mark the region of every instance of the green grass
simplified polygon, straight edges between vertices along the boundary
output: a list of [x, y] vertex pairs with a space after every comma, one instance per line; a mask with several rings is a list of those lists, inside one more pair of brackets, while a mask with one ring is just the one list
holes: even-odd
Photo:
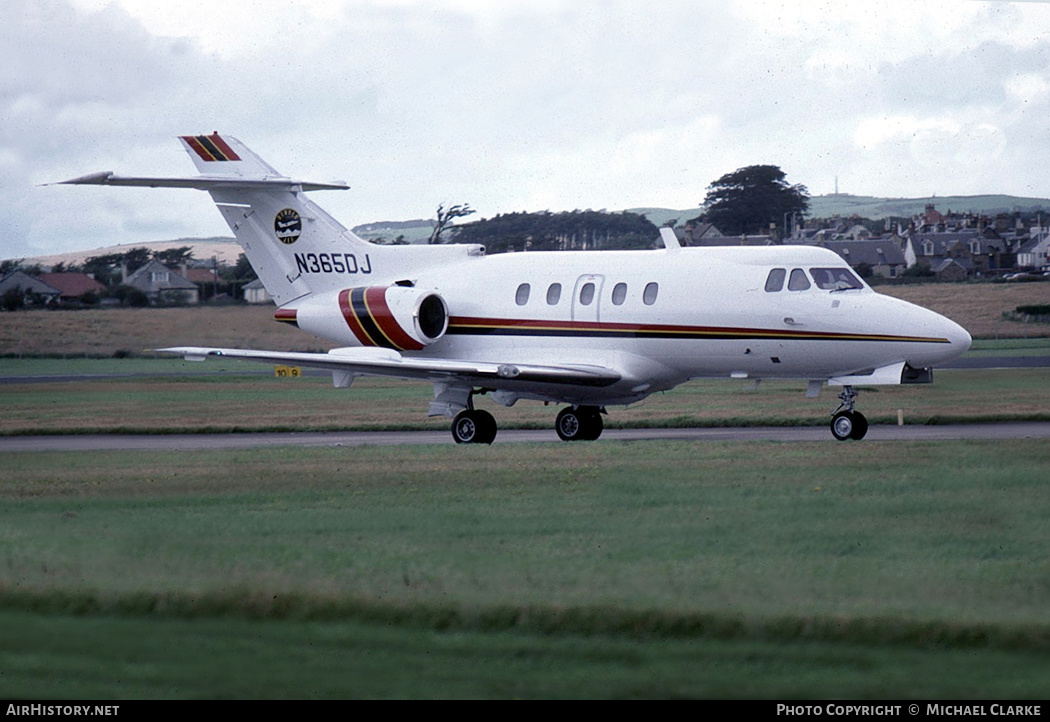
[[265, 696], [664, 697], [669, 696], [1018, 697], [1043, 695], [1050, 666], [1050, 551], [1050, 498], [1044, 481], [1050, 453], [1041, 441], [920, 443], [814, 444], [664, 442], [331, 449], [279, 448], [238, 452], [7, 454], [0, 497], [0, 623], [19, 633], [0, 635], [0, 696]]
[[354, 621], [279, 620], [76, 617], [0, 612], [4, 636], [0, 641], [0, 697], [25, 699], [398, 698], [587, 698], [598, 699], [666, 698], [881, 699], [1038, 699], [1044, 694], [1048, 665], [1045, 653], [934, 645], [918, 648], [813, 642], [793, 643], [648, 636], [643, 639], [609, 635], [556, 635], [509, 631], [495, 632], [453, 631]]
[[962, 358], [988, 356], [1018, 357], [1037, 356], [1045, 356], [1050, 355], [1050, 338], [1013, 338], [1009, 339], [974, 339], [970, 350]]
[[[430, 384], [370, 378], [359, 378], [349, 390], [333, 389], [328, 376], [285, 378], [244, 372], [267, 366], [191, 364], [179, 361], [162, 361], [158, 375], [45, 383], [13, 383], [3, 385], [4, 413], [0, 418], [0, 434], [71, 433], [135, 433], [411, 429], [447, 429], [447, 419], [424, 416], [433, 392]], [[1050, 367], [1006, 370], [955, 370], [938, 372], [932, 385], [860, 388], [859, 407], [873, 423], [896, 423], [899, 410], [908, 424], [1012, 420], [1050, 420]], [[736, 425], [825, 425], [837, 405], [836, 390], [826, 387], [819, 399], [806, 399], [802, 382], [766, 381], [753, 391], [746, 382], [714, 379], [693, 381], [627, 408], [611, 407], [605, 423], [611, 427], [723, 426]], [[493, 412], [502, 428], [551, 428], [557, 408], [535, 402], [520, 402], [510, 409], [496, 405], [484, 396], [476, 396], [476, 404]], [[184, 371], [198, 372], [216, 371], [213, 375], [187, 376]], [[128, 368], [140, 369], [145, 362], [136, 360]], [[95, 362], [121, 368], [123, 362]]]

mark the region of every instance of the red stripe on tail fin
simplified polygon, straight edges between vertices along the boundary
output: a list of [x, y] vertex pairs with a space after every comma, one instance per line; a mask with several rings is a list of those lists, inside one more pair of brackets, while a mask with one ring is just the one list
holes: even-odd
[[237, 161], [242, 160], [216, 131], [210, 136], [180, 136], [184, 141], [194, 150], [201, 159], [207, 162], [218, 161]]

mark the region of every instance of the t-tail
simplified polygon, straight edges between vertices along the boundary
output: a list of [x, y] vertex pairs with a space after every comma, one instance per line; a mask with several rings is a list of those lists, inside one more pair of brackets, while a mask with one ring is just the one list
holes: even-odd
[[345, 182], [312, 182], [295, 179], [281, 174], [233, 136], [216, 134], [179, 137], [198, 170], [199, 176], [168, 178], [119, 176], [111, 172], [97, 173], [70, 180], [64, 183], [179, 188], [192, 188], [209, 192], [264, 286], [279, 306], [295, 306], [300, 299], [320, 292], [337, 292], [349, 288], [414, 282], [414, 275], [425, 268], [468, 256], [484, 254], [480, 246], [382, 246], [369, 243], [347, 229], [305, 195], [308, 191], [349, 189]]

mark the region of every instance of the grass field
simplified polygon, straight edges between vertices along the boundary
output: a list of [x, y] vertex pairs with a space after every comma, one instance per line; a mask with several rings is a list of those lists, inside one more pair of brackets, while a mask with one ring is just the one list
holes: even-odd
[[[1050, 494], [1046, 486], [1050, 449], [1041, 441], [825, 444], [643, 442], [576, 444], [498, 444], [488, 447], [273, 448], [231, 452], [7, 453], [0, 460], [0, 698], [657, 698], [682, 697], [934, 699], [1041, 699], [1050, 675]], [[425, 384], [359, 378], [350, 391], [334, 390], [326, 376], [276, 380], [265, 366], [143, 358], [40, 358], [35, 355], [98, 356], [183, 342], [319, 350], [320, 342], [272, 321], [272, 307], [0, 314], [0, 377], [38, 377], [1, 386], [4, 434], [291, 429], [447, 428], [447, 421], [423, 416], [433, 391]], [[908, 423], [1050, 417], [1050, 369], [938, 372], [933, 386], [861, 388], [860, 406], [874, 423], [895, 423], [900, 409]], [[756, 392], [732, 381], [693, 382], [629, 409], [610, 409], [610, 425], [825, 424], [837, 401], [827, 389], [817, 401], [804, 398], [802, 383], [763, 383]], [[1029, 303], [1045, 284], [981, 285], [981, 298], [964, 308], [989, 330], [971, 353], [990, 356], [1046, 355], [1050, 342], [1030, 328], [993, 319], [1003, 305]], [[481, 399], [505, 427], [551, 427], [556, 408], [523, 402], [508, 410]], [[964, 287], [896, 288], [939, 310], [937, 295]], [[41, 383], [42, 376], [96, 376]]]
[[833, 444], [668, 443], [270, 450], [220, 453], [7, 454], [0, 490], [0, 622], [13, 631], [0, 637], [0, 696], [182, 697], [445, 696], [518, 697], [1040, 697], [1050, 668], [1050, 553], [1050, 496], [1044, 488], [1050, 452], [1042, 442], [863, 444], [844, 454]]
[[[266, 366], [229, 362], [221, 364], [135, 359], [105, 360], [32, 360], [0, 359], [0, 376], [27, 376], [31, 369], [46, 375], [63, 371], [73, 374], [152, 374], [146, 377], [100, 378], [51, 383], [7, 383], [3, 388], [4, 412], [0, 417], [0, 434], [107, 432], [111, 433], [423, 429], [447, 429], [445, 418], [428, 419], [425, 411], [433, 393], [430, 384], [361, 378], [348, 390], [333, 389], [328, 375], [274, 379]], [[898, 409], [909, 424], [1002, 420], [1050, 420], [1050, 368], [1001, 370], [957, 370], [938, 372], [932, 385], [860, 388], [860, 407], [873, 423], [897, 423]], [[827, 387], [818, 399], [806, 399], [802, 382], [763, 382], [756, 391], [738, 380], [694, 381], [628, 408], [610, 407], [606, 423], [609, 427], [765, 425], [825, 425], [837, 404], [836, 391]], [[502, 428], [551, 428], [558, 407], [523, 401], [508, 409], [480, 396], [477, 405], [494, 413]], [[216, 369], [215, 375], [185, 376], [186, 372], [199, 373]], [[243, 373], [258, 368], [262, 373]]]

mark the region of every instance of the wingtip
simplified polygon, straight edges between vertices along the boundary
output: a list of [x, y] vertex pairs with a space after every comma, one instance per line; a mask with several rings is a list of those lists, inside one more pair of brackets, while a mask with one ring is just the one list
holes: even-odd
[[103, 171], [85, 175], [64, 181], [42, 184], [43, 185], [74, 184], [84, 184], [105, 185], [114, 175], [114, 171]]

